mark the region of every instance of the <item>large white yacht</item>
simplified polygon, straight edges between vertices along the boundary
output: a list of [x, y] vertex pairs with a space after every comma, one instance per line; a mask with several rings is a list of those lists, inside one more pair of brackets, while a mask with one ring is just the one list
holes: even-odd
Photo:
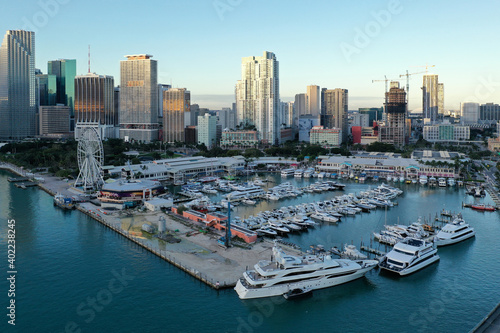
[[435, 244], [419, 239], [408, 237], [394, 245], [393, 249], [384, 256], [378, 265], [384, 269], [395, 272], [402, 276], [410, 274], [419, 270], [439, 260], [440, 259]]
[[347, 259], [332, 259], [330, 255], [315, 255], [295, 256], [284, 253], [281, 248], [276, 245], [273, 248], [273, 261], [264, 260], [260, 261], [254, 266], [254, 270], [249, 270], [243, 273], [243, 277], [238, 280], [235, 289], [241, 299], [248, 299], [283, 295], [289, 291], [298, 288], [321, 289], [349, 282], [361, 277], [367, 272], [377, 266], [377, 260], [359, 260], [355, 261]]
[[287, 169], [283, 169], [281, 172], [281, 177], [285, 177], [292, 176], [295, 174], [295, 169], [291, 168]]
[[445, 225], [438, 233], [435, 237], [434, 243], [435, 242], [437, 246], [442, 246], [454, 244], [475, 236], [475, 230], [469, 226], [462, 217], [460, 213], [453, 221]]

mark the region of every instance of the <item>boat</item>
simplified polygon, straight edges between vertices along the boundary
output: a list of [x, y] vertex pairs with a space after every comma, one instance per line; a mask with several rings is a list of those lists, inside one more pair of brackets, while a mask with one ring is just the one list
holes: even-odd
[[444, 178], [438, 178], [438, 186], [441, 187], [446, 187], [447, 185], [446, 179]]
[[261, 177], [256, 176], [253, 181], [254, 184], [259, 186], [263, 186], [266, 184], [259, 178]]
[[268, 227], [262, 227], [256, 230], [256, 231], [259, 235], [272, 236], [277, 236], [277, 231], [274, 230]]
[[441, 259], [437, 253], [437, 249], [433, 243], [427, 242], [424, 240], [408, 237], [394, 245], [393, 249], [382, 258], [379, 264], [379, 267], [386, 270], [394, 272], [402, 276], [408, 275], [417, 271]]
[[485, 211], [495, 211], [496, 209], [496, 208], [490, 205], [480, 204], [474, 204], [476, 205], [471, 205], [471, 208], [476, 210]]
[[214, 182], [218, 180], [218, 178], [216, 177], [206, 176], [208, 177], [204, 177], [200, 179], [200, 182], [205, 183], [210, 182]]
[[425, 175], [421, 175], [419, 178], [419, 183], [422, 185], [426, 185], [428, 181], [428, 177]]
[[241, 202], [247, 205], [255, 205], [256, 203], [256, 201], [249, 199], [244, 199], [240, 201], [243, 201]]
[[281, 223], [275, 220], [269, 220], [269, 227], [279, 233], [289, 233], [290, 231], [290, 229], [286, 227]]
[[447, 183], [449, 184], [447, 185], [451, 187], [455, 186], [456, 183], [454, 178], [448, 178]]
[[308, 297], [312, 296], [312, 289], [308, 288], [297, 288], [293, 289], [284, 294], [283, 295], [284, 298], [288, 300], [292, 300], [295, 299]]
[[241, 186], [237, 187], [237, 190], [226, 195], [226, 198], [231, 200], [240, 199], [247, 199], [252, 198], [259, 197], [265, 194], [264, 190], [258, 186], [253, 185], [255, 186], [249, 186], [245, 187]]
[[404, 183], [405, 179], [405, 177], [404, 176], [400, 176], [399, 178], [399, 182], [402, 183]]
[[435, 186], [437, 185], [437, 181], [435, 177], [430, 177], [428, 180], [428, 185], [431, 186]]
[[475, 230], [469, 226], [462, 217], [460, 213], [453, 221], [445, 225], [438, 233], [435, 237], [434, 241], [437, 246], [442, 246], [454, 244], [475, 236]]
[[61, 208], [70, 210], [75, 208], [74, 202], [73, 202], [72, 198], [66, 197], [63, 195], [59, 193], [58, 193], [54, 196], [53, 201], [54, 206], [57, 206]]
[[281, 172], [281, 177], [286, 177], [293, 176], [295, 172], [295, 169], [291, 168], [287, 169], [283, 169]]
[[303, 174], [303, 170], [301, 169], [297, 169], [296, 171], [295, 169], [294, 176], [296, 178], [302, 178]]
[[356, 247], [355, 245], [345, 245], [344, 250], [342, 253], [342, 256], [344, 256], [350, 259], [356, 260], [359, 259], [363, 260], [367, 259], [367, 256], [359, 251]]
[[282, 295], [292, 290], [307, 288], [313, 290], [336, 286], [363, 277], [365, 273], [376, 267], [378, 261], [372, 260], [361, 260], [355, 261], [347, 259], [334, 259], [329, 255], [324, 253], [295, 256], [286, 253], [275, 243], [272, 252], [273, 261], [261, 260], [255, 265], [253, 270], [248, 270], [243, 273], [243, 277], [238, 280], [235, 289], [240, 299], [249, 299], [276, 296]]
[[310, 215], [310, 217], [311, 217], [318, 220], [326, 222], [334, 223], [338, 222], [338, 218], [332, 216], [326, 213], [318, 212], [316, 212]]

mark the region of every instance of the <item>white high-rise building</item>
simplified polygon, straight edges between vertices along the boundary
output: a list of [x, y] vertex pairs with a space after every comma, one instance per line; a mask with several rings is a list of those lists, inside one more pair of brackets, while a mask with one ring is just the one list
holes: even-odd
[[217, 110], [218, 121], [222, 128], [222, 130], [229, 129], [233, 129], [233, 131], [236, 127], [236, 112], [231, 108], [222, 108], [222, 110], [218, 111]]
[[217, 116], [213, 116], [207, 113], [203, 116], [198, 116], [198, 121], [197, 132], [198, 139], [197, 137], [198, 144], [204, 144], [209, 149], [216, 145], [216, 141], [217, 139], [216, 135], [217, 129], [216, 131], [217, 125]]
[[2, 43], [0, 47], [0, 139], [10, 139], [17, 140], [36, 135], [37, 129], [36, 112], [35, 59], [35, 33], [30, 31], [18, 30], [8, 30], [5, 35]]
[[444, 84], [442, 83], [438, 83], [438, 113], [441, 115], [443, 115], [445, 111], [444, 110]]
[[272, 144], [280, 144], [280, 126], [283, 121], [280, 118], [279, 89], [279, 64], [274, 53], [265, 51], [261, 57], [252, 56], [242, 58], [242, 77], [236, 85], [237, 121], [240, 126], [255, 126], [263, 143]]
[[466, 124], [478, 123], [479, 118], [480, 108], [479, 103], [471, 102], [463, 102], [465, 103], [461, 103], [461, 123]]
[[311, 86], [307, 86], [306, 103], [306, 114], [310, 114], [313, 116], [319, 116], [320, 114], [320, 87], [316, 85], [309, 85]]

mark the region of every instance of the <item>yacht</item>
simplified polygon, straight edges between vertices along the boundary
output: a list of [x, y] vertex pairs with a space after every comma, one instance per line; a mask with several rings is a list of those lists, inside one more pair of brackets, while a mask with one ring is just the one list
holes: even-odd
[[442, 246], [454, 244], [475, 236], [475, 230], [468, 225], [465, 221], [460, 214], [451, 222], [445, 225], [438, 233], [435, 237], [435, 242], [437, 246]]
[[277, 236], [277, 231], [274, 230], [268, 227], [262, 227], [256, 230], [259, 235], [266, 236]]
[[259, 197], [265, 194], [264, 190], [258, 186], [252, 185], [254, 186], [250, 186], [246, 187], [240, 186], [237, 190], [226, 195], [227, 200], [243, 199], [247, 199], [252, 198]]
[[419, 178], [419, 183], [422, 185], [426, 185], [428, 181], [428, 177], [425, 175], [421, 175]]
[[333, 223], [338, 222], [338, 218], [332, 216], [326, 213], [318, 212], [311, 214], [310, 217], [317, 219], [321, 221]]
[[292, 176], [295, 174], [295, 169], [291, 168], [287, 169], [283, 169], [281, 172], [281, 176], [283, 177], [287, 177]]
[[434, 177], [430, 177], [428, 180], [428, 185], [431, 186], [436, 186], [437, 184], [436, 178]]
[[239, 279], [234, 289], [238, 294], [240, 299], [247, 299], [267, 297], [283, 295], [291, 290], [299, 288], [308, 288], [312, 290], [330, 287], [349, 282], [362, 277], [367, 272], [373, 269], [377, 265], [377, 261], [373, 260], [359, 260], [355, 261], [347, 259], [334, 259], [329, 255], [320, 254], [318, 255], [312, 255], [295, 256], [287, 254], [275, 243], [273, 250], [273, 261], [261, 260], [254, 266], [254, 270], [249, 270], [243, 273], [243, 277]]
[[438, 182], [439, 187], [446, 187], [447, 185], [446, 179], [444, 178], [440, 178], [439, 177]]
[[448, 178], [447, 182], [448, 186], [452, 187], [455, 186], [456, 183], [454, 178]]
[[440, 259], [435, 244], [419, 239], [409, 237], [395, 244], [392, 250], [384, 256], [379, 264], [381, 268], [397, 273], [402, 276], [408, 275], [421, 269], [439, 260]]
[[294, 176], [296, 178], [302, 178], [303, 174], [303, 170], [301, 169], [297, 169], [296, 171], [295, 169]]

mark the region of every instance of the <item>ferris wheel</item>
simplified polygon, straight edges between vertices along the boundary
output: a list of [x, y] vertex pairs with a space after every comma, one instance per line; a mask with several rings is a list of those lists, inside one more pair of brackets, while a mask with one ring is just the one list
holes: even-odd
[[86, 127], [83, 131], [79, 139], [77, 150], [78, 164], [80, 172], [74, 185], [82, 186], [85, 192], [95, 190], [104, 183], [102, 176], [102, 166], [104, 158], [102, 142], [98, 132], [94, 127]]

